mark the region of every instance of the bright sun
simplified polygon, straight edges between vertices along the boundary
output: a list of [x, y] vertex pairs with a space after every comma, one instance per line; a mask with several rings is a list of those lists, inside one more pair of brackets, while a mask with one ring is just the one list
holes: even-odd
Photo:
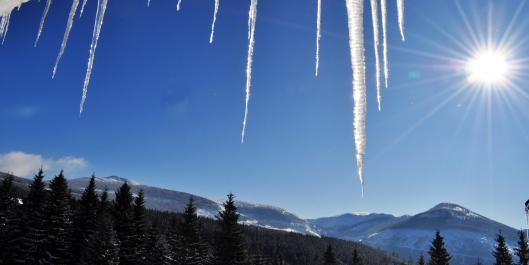
[[505, 57], [501, 52], [488, 50], [477, 54], [476, 56], [468, 60], [466, 65], [466, 69], [468, 76], [468, 80], [473, 83], [479, 83], [485, 85], [491, 85], [501, 83], [506, 81], [509, 70], [509, 67]]

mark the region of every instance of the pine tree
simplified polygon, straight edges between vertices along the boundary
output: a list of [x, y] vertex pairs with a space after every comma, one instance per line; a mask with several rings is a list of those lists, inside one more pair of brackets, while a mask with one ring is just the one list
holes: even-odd
[[358, 256], [358, 252], [356, 248], [353, 250], [352, 265], [363, 265], [363, 263], [359, 255]]
[[135, 264], [145, 264], [145, 252], [144, 248], [145, 234], [145, 207], [144, 194], [143, 190], [140, 190], [137, 197], [135, 198], [133, 208], [133, 222], [135, 234], [134, 233]]
[[44, 264], [52, 264], [56, 265], [65, 264], [69, 264], [72, 262], [71, 251], [72, 243], [71, 243], [73, 223], [71, 210], [70, 207], [70, 194], [67, 183], [62, 170], [59, 175], [54, 178], [50, 183], [51, 192], [46, 207], [46, 217], [45, 222], [46, 236], [44, 246], [47, 254], [44, 260]]
[[495, 250], [493, 251], [493, 255], [495, 259], [494, 265], [513, 265], [513, 260], [505, 241], [505, 239], [501, 233], [499, 233], [496, 239], [497, 244]]
[[525, 232], [522, 229], [519, 233], [518, 248], [515, 249], [516, 256], [518, 257], [519, 263], [521, 265], [529, 265], [529, 252], [528, 243]]
[[17, 200], [14, 190], [13, 185], [13, 176], [7, 174], [0, 185], [0, 264], [7, 264], [12, 261], [10, 259], [11, 245], [16, 237], [12, 232], [16, 227], [17, 219], [17, 211], [18, 209], [16, 200]]
[[418, 265], [425, 265], [424, 255], [423, 257], [422, 253], [419, 258]]
[[151, 227], [145, 238], [145, 264], [154, 265], [163, 265], [167, 263], [166, 257], [167, 255], [167, 245], [165, 240], [163, 236], [162, 237], [156, 227]]
[[38, 264], [42, 262], [46, 256], [44, 242], [46, 237], [45, 222], [45, 207], [47, 203], [47, 193], [45, 190], [44, 176], [42, 167], [35, 176], [32, 183], [31, 182], [27, 196], [23, 201], [22, 210], [20, 214], [20, 222], [17, 223], [15, 228], [11, 231], [13, 240], [10, 244], [9, 257], [10, 261], [9, 264]]
[[337, 264], [336, 261], [336, 259], [332, 248], [331, 245], [328, 245], [324, 254], [324, 265], [333, 265]]
[[89, 182], [82, 195], [79, 204], [79, 211], [75, 218], [74, 229], [74, 240], [73, 254], [76, 259], [79, 257], [82, 250], [86, 245], [88, 238], [95, 232], [97, 219], [97, 208], [99, 203], [97, 195], [95, 190], [96, 188], [95, 177], [93, 174]]
[[177, 224], [176, 231], [178, 239], [173, 247], [176, 251], [174, 260], [178, 263], [198, 265], [207, 264], [209, 259], [208, 256], [208, 252], [206, 244], [202, 240], [200, 234], [200, 225], [193, 198], [191, 197], [183, 212], [181, 220]]
[[451, 258], [448, 252], [445, 247], [444, 240], [439, 231], [437, 231], [435, 237], [432, 242], [429, 250], [430, 260], [429, 265], [449, 265], [450, 260]]
[[234, 195], [230, 193], [227, 197], [227, 199], [223, 204], [223, 210], [219, 212], [217, 217], [221, 230], [219, 237], [217, 240], [216, 245], [215, 260], [217, 264], [228, 264], [233, 265], [248, 264], [247, 254], [244, 243], [242, 233], [238, 224], [239, 214], [238, 215], [234, 199]]
[[86, 246], [81, 250], [80, 264], [93, 265], [91, 264], [111, 265], [115, 265], [119, 264], [119, 242], [115, 231], [113, 228], [112, 222], [108, 212], [108, 206], [109, 207], [107, 190], [105, 190], [101, 196], [101, 200], [97, 209], [97, 220], [95, 229], [95, 233], [91, 234], [87, 239]]
[[132, 208], [133, 198], [130, 190], [130, 186], [125, 182], [116, 193], [114, 208], [114, 224], [118, 240], [120, 241], [119, 256], [120, 264], [124, 265], [135, 264], [134, 257], [135, 259], [135, 233], [133, 223], [133, 206]]

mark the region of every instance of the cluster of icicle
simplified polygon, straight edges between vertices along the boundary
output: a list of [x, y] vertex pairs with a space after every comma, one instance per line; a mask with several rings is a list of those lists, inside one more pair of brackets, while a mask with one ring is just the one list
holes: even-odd
[[[365, 74], [364, 31], [363, 19], [364, 13], [364, 0], [345, 0], [347, 12], [349, 33], [349, 41], [352, 69], [353, 82], [354, 118], [354, 135], [357, 167], [363, 193], [364, 178], [363, 173], [363, 163], [366, 146], [366, 83]], [[381, 69], [379, 59], [379, 21], [378, 16], [379, 2], [382, 25], [382, 42], [383, 70], [385, 87], [388, 87], [388, 76], [387, 23], [387, 0], [370, 0], [374, 40], [377, 102], [379, 111], [381, 107], [381, 96], [380, 87]], [[255, 31], [258, 0], [250, 0], [248, 24], [248, 42], [245, 96], [244, 104], [245, 108], [240, 142], [244, 143], [247, 123], [251, 86], [253, 57], [255, 40]], [[97, 0], [97, 8], [87, 68], [83, 86], [83, 90], [79, 113], [82, 113], [87, 94], [97, 46], [106, 10], [108, 0]], [[8, 29], [11, 12], [30, 0], [0, 0], [0, 38], [4, 39]], [[56, 75], [58, 66], [67, 44], [69, 36], [79, 4], [79, 0], [73, 0], [63, 38], [57, 58], [52, 71], [52, 79]], [[320, 58], [319, 54], [320, 48], [322, 0], [317, 0], [316, 51], [315, 75], [318, 76]], [[398, 24], [402, 40], [404, 41], [404, 0], [397, 0]], [[35, 46], [37, 46], [50, 8], [53, 0], [47, 0], [35, 41]], [[209, 41], [213, 43], [215, 27], [220, 0], [214, 0], [214, 10]], [[84, 0], [78, 17], [82, 16], [87, 0]], [[177, 0], [176, 10], [180, 11], [181, 0]], [[151, 1], [147, 0], [148, 7]]]

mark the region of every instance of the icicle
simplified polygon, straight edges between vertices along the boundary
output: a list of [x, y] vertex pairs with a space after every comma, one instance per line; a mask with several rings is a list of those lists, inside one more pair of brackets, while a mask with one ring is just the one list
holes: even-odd
[[316, 64], [315, 75], [318, 76], [319, 66], [319, 54], [320, 48], [321, 30], [320, 32], [321, 26], [321, 0], [318, 0], [317, 3], [317, 26], [316, 45]]
[[377, 100], [378, 106], [378, 110], [381, 111], [381, 101], [380, 78], [380, 73], [379, 50], [379, 35], [378, 12], [378, 6], [377, 1], [379, 0], [371, 0], [371, 11], [373, 28], [374, 44], [375, 59], [376, 81]]
[[254, 40], [255, 26], [257, 11], [257, 6], [258, 0], [251, 0], [248, 23], [248, 33], [249, 43], [247, 59], [246, 78], [246, 89], [245, 104], [245, 108], [241, 138], [241, 143], [244, 143], [245, 133], [247, 122], [248, 114], [248, 110], [250, 95], [251, 82], [252, 72], [252, 68], [254, 45]]
[[11, 12], [10, 12], [5, 15], [3, 14], [1, 15], [0, 24], [0, 38], [2, 38], [2, 46], [3, 44], [8, 31], [10, 20]]
[[152, 0], [147, 0], [147, 7], [150, 7], [150, 1]]
[[83, 0], [83, 2], [80, 13], [79, 17], [82, 17], [84, 11], [87, 1], [88, 0]]
[[79, 4], [79, 0], [73, 0], [68, 19], [66, 29], [64, 33], [63, 39], [61, 44], [60, 51], [57, 57], [53, 70], [52, 74], [52, 78], [54, 78], [57, 70], [58, 65], [61, 59], [67, 44], [69, 36], [71, 30], [73, 25], [73, 21]]
[[212, 23], [211, 28], [210, 40], [208, 41], [211, 43], [213, 42], [214, 32], [216, 19], [219, 7], [219, 4], [220, 0], [215, 0], [214, 14]]
[[398, 21], [400, 33], [401, 35], [402, 41], [405, 41], [404, 28], [404, 0], [397, 0], [398, 17]]
[[385, 86], [387, 89], [388, 85], [389, 70], [388, 61], [387, 40], [387, 4], [386, 0], [381, 0], [381, 15], [382, 19], [383, 39], [383, 51], [384, 71]]
[[108, 0], [98, 0], [98, 4], [95, 21], [92, 40], [87, 68], [84, 82], [82, 98], [80, 106], [80, 114], [82, 113], [87, 94], [88, 87], [92, 70], [95, 54], [102, 26]]
[[52, 0], [47, 0], [44, 12], [41, 19], [37, 35], [34, 45], [36, 47], [40, 38], [44, 25], [46, 18], [52, 3]]
[[363, 161], [365, 153], [366, 141], [365, 129], [366, 119], [366, 95], [365, 72], [364, 43], [363, 22], [364, 0], [345, 0], [347, 9], [349, 34], [349, 39], [353, 77], [353, 89], [354, 111], [354, 134], [357, 168], [362, 188], [362, 197], [364, 190], [363, 165]]
[[177, 11], [180, 11], [180, 7], [181, 3], [182, 0], [178, 0], [177, 5], [176, 9], [177, 7]]

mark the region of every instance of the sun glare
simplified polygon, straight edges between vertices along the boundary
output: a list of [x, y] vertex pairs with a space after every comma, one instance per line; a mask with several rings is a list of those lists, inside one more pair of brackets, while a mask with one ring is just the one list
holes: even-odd
[[486, 85], [490, 85], [505, 82], [507, 78], [509, 67], [505, 57], [501, 52], [495, 51], [485, 51], [476, 55], [475, 57], [468, 60], [466, 65], [466, 69], [468, 76], [468, 80], [473, 83], [480, 83]]

